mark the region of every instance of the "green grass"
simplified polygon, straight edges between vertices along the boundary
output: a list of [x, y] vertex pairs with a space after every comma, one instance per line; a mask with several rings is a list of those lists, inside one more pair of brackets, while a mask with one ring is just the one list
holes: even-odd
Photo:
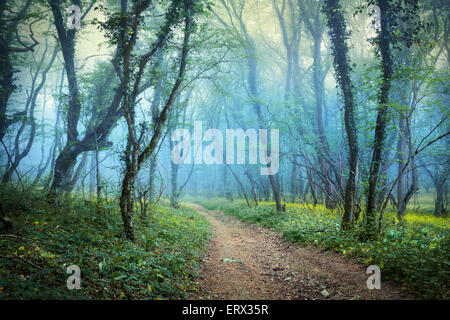
[[205, 200], [198, 199], [197, 202], [209, 209], [219, 210], [235, 217], [240, 220], [281, 231], [285, 237], [292, 241], [307, 245], [314, 245], [323, 249], [338, 252], [344, 255], [354, 257], [364, 264], [369, 265], [374, 264], [380, 266], [383, 278], [395, 279], [407, 286], [414, 295], [428, 299], [449, 299], [450, 263], [450, 218], [437, 218], [429, 214], [408, 213], [406, 217], [406, 224], [401, 225], [396, 221], [394, 212], [387, 212], [384, 221], [384, 234], [377, 241], [369, 242], [361, 241], [363, 231], [361, 224], [357, 224], [353, 230], [347, 231], [340, 230], [341, 215], [336, 212], [332, 212], [321, 206], [311, 207], [298, 204], [286, 204], [287, 212], [276, 214], [273, 203], [262, 203], [257, 207], [248, 208], [244, 201], [239, 200], [230, 202], [223, 199]]
[[[60, 200], [58, 204], [49, 204], [41, 192], [30, 190], [24, 196], [22, 204], [18, 205], [19, 193], [3, 185], [0, 189], [0, 198], [13, 224], [13, 234], [22, 238], [0, 236], [0, 264], [0, 299], [181, 299], [187, 297], [188, 292], [195, 290], [192, 280], [198, 266], [200, 257], [209, 237], [208, 223], [193, 210], [185, 207], [175, 209], [162, 205], [153, 208], [145, 218], [135, 217], [136, 242], [133, 243], [122, 238], [122, 223], [117, 203], [109, 200], [98, 213], [95, 203], [85, 203], [82, 199], [75, 197]], [[69, 275], [65, 271], [69, 265], [78, 265], [81, 270], [81, 290], [68, 290], [66, 284]], [[5, 235], [6, 231], [1, 229], [0, 234]]]

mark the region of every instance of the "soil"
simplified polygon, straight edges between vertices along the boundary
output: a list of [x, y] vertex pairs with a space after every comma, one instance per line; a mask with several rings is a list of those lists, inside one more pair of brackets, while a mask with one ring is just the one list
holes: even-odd
[[211, 225], [212, 238], [201, 262], [199, 277], [196, 281], [197, 292], [191, 294], [190, 299], [237, 300], [296, 300], [343, 299], [347, 300], [386, 299], [409, 299], [404, 288], [392, 281], [381, 280], [381, 289], [368, 290], [366, 282], [370, 274], [366, 274], [366, 267], [350, 258], [335, 253], [324, 251], [312, 246], [304, 247], [287, 241], [276, 231], [248, 224], [220, 212], [210, 211], [196, 204], [189, 204], [208, 220]]

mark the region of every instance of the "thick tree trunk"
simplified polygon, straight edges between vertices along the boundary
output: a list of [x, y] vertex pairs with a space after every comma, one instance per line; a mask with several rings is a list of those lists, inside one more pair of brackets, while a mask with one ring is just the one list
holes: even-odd
[[66, 145], [57, 158], [55, 162], [54, 173], [52, 185], [49, 194], [50, 197], [55, 196], [58, 192], [63, 191], [69, 191], [71, 187], [69, 187], [74, 170], [76, 164], [76, 160], [79, 154], [79, 153], [70, 150], [70, 146]]
[[[57, 158], [55, 164], [54, 177], [50, 191], [49, 196], [51, 198], [55, 197], [58, 191], [70, 189], [70, 183], [77, 157], [80, 153], [74, 153], [74, 145], [77, 141], [78, 133], [77, 127], [81, 109], [81, 105], [79, 97], [79, 92], [75, 66], [75, 46], [74, 42], [76, 29], [66, 30], [59, 1], [51, 0], [49, 2], [54, 19], [54, 21], [62, 51], [64, 60], [64, 65], [67, 77], [69, 92], [69, 103], [67, 119], [67, 138], [66, 145]], [[79, 0], [75, 4], [80, 5]]]
[[375, 129], [375, 133], [373, 153], [371, 162], [367, 196], [366, 215], [366, 234], [368, 238], [373, 238], [376, 233], [376, 211], [377, 185], [382, 154], [384, 146], [385, 132], [387, 120], [387, 112], [389, 100], [389, 94], [391, 85], [392, 69], [392, 62], [390, 48], [390, 39], [389, 22], [390, 6], [388, 0], [379, 0], [378, 3], [380, 10], [381, 31], [378, 37], [378, 43], [382, 60], [382, 67], [383, 77], [378, 99], [378, 111]]
[[80, 162], [75, 170], [70, 182], [65, 190], [65, 192], [70, 193], [72, 192], [76, 185], [86, 165], [88, 157], [88, 153], [86, 152], [82, 154], [82, 157]]
[[353, 222], [358, 171], [358, 142], [355, 122], [354, 117], [354, 102], [352, 90], [352, 85], [350, 77], [350, 70], [348, 62], [348, 48], [346, 43], [347, 33], [345, 22], [340, 5], [338, 0], [329, 0], [326, 4], [326, 9], [328, 20], [329, 32], [333, 47], [334, 59], [334, 65], [336, 72], [336, 77], [342, 91], [344, 99], [344, 106], [345, 110], [344, 119], [347, 136], [349, 152], [349, 158], [348, 162], [349, 168], [348, 178], [345, 190], [344, 199], [344, 213], [342, 223], [342, 228], [345, 229], [349, 228]]
[[136, 171], [131, 169], [132, 168], [127, 168], [125, 176], [122, 182], [122, 188], [120, 200], [120, 205], [121, 213], [124, 225], [124, 234], [128, 240], [135, 241], [133, 220], [134, 200], [134, 186], [136, 178]]

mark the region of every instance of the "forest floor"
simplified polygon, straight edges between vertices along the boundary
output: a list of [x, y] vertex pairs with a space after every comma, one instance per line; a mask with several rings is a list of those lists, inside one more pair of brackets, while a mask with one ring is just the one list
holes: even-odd
[[369, 290], [366, 285], [368, 275], [364, 266], [349, 258], [312, 247], [303, 247], [287, 241], [276, 231], [242, 222], [234, 218], [217, 211], [209, 211], [197, 204], [187, 204], [195, 209], [208, 220], [211, 226], [212, 238], [208, 246], [207, 251], [202, 260], [196, 285], [198, 291], [191, 295], [190, 299], [239, 299], [246, 300], [335, 299], [353, 300], [358, 299], [410, 299], [402, 287], [395, 282], [382, 280], [381, 290]]

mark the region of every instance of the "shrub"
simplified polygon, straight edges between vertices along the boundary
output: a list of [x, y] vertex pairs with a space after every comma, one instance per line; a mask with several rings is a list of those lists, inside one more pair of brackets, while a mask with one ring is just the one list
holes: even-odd
[[345, 255], [354, 257], [366, 265], [376, 264], [380, 266], [384, 277], [394, 279], [407, 285], [412, 293], [427, 298], [448, 298], [448, 293], [450, 274], [449, 259], [450, 255], [449, 218], [437, 218], [429, 215], [407, 214], [405, 225], [397, 222], [393, 213], [386, 213], [383, 237], [373, 242], [364, 242], [360, 240], [363, 229], [361, 225], [356, 225], [352, 230], [344, 231], [340, 229], [341, 216], [336, 212], [328, 210], [320, 205], [315, 208], [299, 204], [286, 204], [287, 211], [282, 213], [275, 213], [273, 203], [260, 203], [258, 207], [249, 208], [243, 201], [225, 202], [214, 201], [209, 201], [209, 206], [233, 216], [243, 221], [275, 229], [282, 232], [287, 239], [306, 245], [314, 245], [323, 249], [335, 251]]
[[[116, 201], [107, 200], [99, 211], [95, 203], [86, 203], [78, 197], [62, 199], [57, 204], [49, 204], [41, 192], [31, 190], [25, 195], [21, 205], [18, 204], [19, 194], [12, 189], [3, 186], [0, 190], [1, 199], [8, 211], [8, 215], [13, 221], [13, 232], [18, 238], [8, 237], [4, 234], [0, 236], [0, 274], [0, 299], [9, 299], [173, 299], [186, 298], [189, 290], [195, 290], [191, 280], [198, 265], [199, 257], [207, 242], [209, 234], [207, 222], [193, 210], [188, 208], [173, 209], [166, 206], [155, 206], [146, 218], [135, 218], [136, 240], [133, 244], [122, 237], [122, 222]], [[70, 265], [78, 265], [81, 270], [81, 290], [68, 290], [66, 286], [67, 275], [66, 268]]]

